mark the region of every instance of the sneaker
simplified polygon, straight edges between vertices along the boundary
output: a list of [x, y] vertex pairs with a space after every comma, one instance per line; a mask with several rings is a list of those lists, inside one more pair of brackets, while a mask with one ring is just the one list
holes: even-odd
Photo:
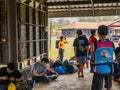
[[57, 79], [57, 76], [54, 76], [50, 79], [53, 81]]

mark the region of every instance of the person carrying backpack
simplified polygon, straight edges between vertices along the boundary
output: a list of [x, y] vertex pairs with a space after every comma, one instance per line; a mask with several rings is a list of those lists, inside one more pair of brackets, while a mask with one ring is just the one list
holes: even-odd
[[107, 34], [108, 36], [108, 27], [104, 25], [100, 25], [102, 26], [99, 26], [98, 30], [98, 34], [99, 40], [93, 44], [92, 43], [91, 50], [91, 55], [93, 56], [91, 56], [94, 61], [95, 65], [93, 78], [92, 83], [91, 90], [102, 90], [103, 86], [103, 79], [105, 80], [105, 84], [104, 87], [108, 90], [112, 90], [112, 70], [113, 72], [112, 68], [113, 70], [112, 66], [114, 50], [114, 43], [111, 41], [107, 39], [106, 38]]
[[78, 79], [80, 77], [84, 77], [83, 69], [85, 62], [87, 55], [88, 57], [89, 47], [88, 49], [89, 44], [88, 40], [84, 35], [83, 37], [82, 30], [78, 30], [77, 33], [78, 37], [74, 40], [73, 44], [74, 48], [74, 53], [77, 58], [77, 62], [79, 63], [78, 65], [79, 69], [78, 72]]

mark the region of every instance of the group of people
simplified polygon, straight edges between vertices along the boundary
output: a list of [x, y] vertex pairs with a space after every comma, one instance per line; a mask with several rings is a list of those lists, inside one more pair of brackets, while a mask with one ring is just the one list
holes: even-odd
[[[108, 27], [104, 25], [99, 26], [97, 33], [99, 38], [98, 41], [95, 37], [96, 32], [95, 30], [91, 30], [91, 35], [88, 40], [87, 38], [84, 34], [83, 36], [82, 30], [77, 30], [77, 33], [78, 37], [76, 38], [75, 39], [73, 43], [74, 51], [75, 56], [77, 57], [78, 67], [79, 67], [78, 74], [78, 78], [82, 77], [83, 78], [84, 78], [84, 74], [83, 70], [85, 62], [86, 62], [86, 58], [90, 55], [91, 56], [90, 61], [90, 65], [91, 67], [90, 72], [93, 73], [94, 73], [92, 83], [91, 90], [102, 90], [103, 86], [103, 79], [105, 80], [105, 84], [104, 87], [108, 89], [106, 90], [112, 90], [112, 81], [113, 63], [113, 55], [115, 51], [116, 59], [118, 58], [119, 62], [120, 60], [119, 59], [120, 55], [116, 55], [120, 52], [120, 47], [117, 48], [115, 49], [114, 43], [105, 37], [107, 36], [109, 31], [108, 32]], [[60, 60], [63, 60], [64, 52], [64, 47], [66, 43], [66, 41], [64, 37], [62, 37], [60, 38], [59, 47], [59, 52]], [[119, 45], [120, 46], [120, 42]]]
[[[84, 78], [84, 74], [83, 69], [86, 59], [90, 53], [91, 59], [91, 68], [90, 72], [92, 72], [94, 73], [92, 83], [91, 90], [102, 90], [103, 86], [103, 79], [105, 80], [105, 84], [104, 87], [108, 89], [106, 90], [112, 90], [112, 69], [113, 55], [115, 50], [117, 54], [120, 48], [115, 49], [114, 43], [106, 38], [106, 37], [108, 34], [108, 27], [104, 25], [100, 25], [97, 32], [99, 39], [98, 41], [95, 37], [95, 30], [92, 30], [91, 33], [89, 40], [83, 35], [82, 30], [78, 30], [77, 33], [78, 37], [76, 38], [75, 39], [73, 43], [74, 49], [74, 53], [77, 58], [78, 66], [79, 67], [78, 74], [78, 78], [82, 77], [83, 78]], [[40, 62], [35, 64], [32, 70], [32, 79], [36, 81], [37, 82], [49, 82], [56, 79], [59, 76], [57, 72], [56, 72], [50, 68], [49, 59], [47, 58], [43, 58]], [[16, 69], [14, 63], [8, 63], [7, 66], [0, 69], [0, 90], [7, 90], [8, 84], [11, 82], [15, 83], [20, 82], [24, 80], [24, 78], [20, 72]], [[64, 47], [65, 43], [68, 43], [63, 36], [62, 38], [61, 36], [59, 43], [59, 52], [60, 60], [63, 60], [64, 52]], [[118, 56], [117, 58], [119, 58]], [[119, 44], [120, 46], [120, 43]]]
[[[39, 62], [37, 63], [33, 66], [31, 74], [32, 74], [32, 78], [33, 82], [35, 79], [35, 82], [49, 82], [57, 79], [58, 75], [59, 77], [58, 73], [51, 69], [50, 66], [49, 60], [48, 58], [44, 58]], [[8, 90], [8, 86], [11, 82], [15, 84], [21, 82], [25, 80], [20, 71], [16, 69], [15, 64], [10, 62], [10, 63], [7, 64], [7, 67], [4, 67], [0, 68], [0, 90]]]
[[[84, 74], [83, 69], [86, 59], [90, 53], [91, 58], [90, 63], [91, 61], [91, 68], [90, 72], [94, 73], [91, 87], [91, 90], [102, 90], [103, 86], [103, 79], [105, 80], [105, 84], [104, 87], [108, 89], [106, 90], [112, 90], [112, 80], [113, 64], [113, 55], [115, 50], [116, 52], [115, 48], [114, 43], [105, 37], [108, 35], [108, 27], [104, 25], [100, 25], [102, 26], [99, 26], [97, 33], [99, 38], [98, 41], [95, 37], [95, 30], [91, 30], [91, 35], [88, 40], [82, 33], [82, 30], [78, 30], [77, 33], [78, 37], [75, 39], [73, 44], [74, 48], [74, 53], [77, 58], [77, 61], [79, 64], [78, 77], [84, 77]], [[117, 52], [118, 50], [120, 53], [120, 48], [119, 46], [119, 51], [118, 48], [117, 47]], [[118, 44], [120, 45], [120, 43]], [[118, 58], [119, 60], [119, 57]]]

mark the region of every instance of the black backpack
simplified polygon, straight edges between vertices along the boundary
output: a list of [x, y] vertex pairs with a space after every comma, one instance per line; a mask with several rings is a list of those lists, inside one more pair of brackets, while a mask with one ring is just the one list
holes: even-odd
[[63, 66], [63, 64], [61, 60], [58, 60], [54, 62], [53, 67], [55, 68], [56, 67]]
[[66, 65], [67, 74], [68, 73], [74, 73], [74, 67], [70, 64]]

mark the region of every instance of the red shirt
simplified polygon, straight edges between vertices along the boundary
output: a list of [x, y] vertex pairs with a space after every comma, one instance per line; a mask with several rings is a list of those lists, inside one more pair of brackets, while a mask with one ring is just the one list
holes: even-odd
[[90, 36], [89, 39], [89, 43], [90, 45], [97, 41], [97, 40], [94, 36]]

